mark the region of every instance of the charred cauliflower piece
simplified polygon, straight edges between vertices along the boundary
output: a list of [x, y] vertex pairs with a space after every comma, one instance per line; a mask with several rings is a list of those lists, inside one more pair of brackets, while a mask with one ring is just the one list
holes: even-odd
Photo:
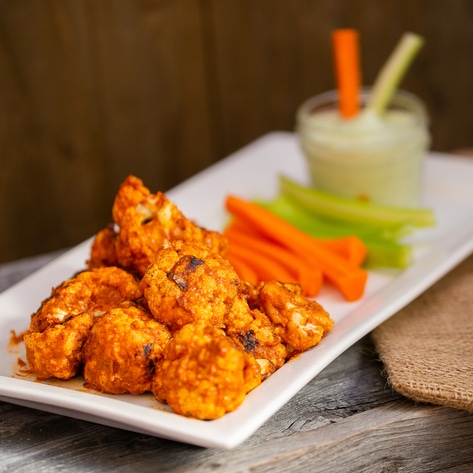
[[124, 300], [138, 300], [143, 294], [139, 283], [132, 275], [117, 267], [103, 267], [82, 272], [64, 282], [52, 290], [51, 296], [43, 302], [37, 312], [31, 316], [30, 331], [42, 331], [49, 326], [66, 321], [69, 318], [84, 312], [92, 311], [95, 315], [100, 315], [110, 308], [116, 306]]
[[46, 328], [43, 332], [30, 332], [26, 334], [24, 338], [29, 369], [37, 375], [38, 379], [46, 379], [52, 377], [65, 380], [70, 379], [76, 375], [82, 362], [82, 348], [84, 343], [95, 320], [95, 316], [91, 312], [86, 312], [67, 319], [64, 323], [59, 323]]
[[116, 243], [117, 233], [116, 233], [113, 225], [109, 225], [97, 233], [92, 243], [91, 247], [90, 256], [87, 262], [87, 267], [90, 269], [109, 266], [118, 266], [118, 260], [116, 252]]
[[152, 318], [149, 313], [142, 308], [132, 303], [123, 303], [120, 307], [110, 310], [97, 321], [92, 328], [85, 344], [83, 352], [84, 362], [84, 368], [83, 372], [87, 387], [103, 392], [114, 394], [127, 393], [138, 394], [151, 390], [151, 381], [155, 370], [155, 366], [162, 356], [163, 350], [170, 338], [170, 333], [166, 327]]
[[143, 289], [146, 301], [151, 312], [156, 319], [166, 324], [174, 331], [189, 323], [202, 319], [217, 327], [222, 327], [224, 317], [231, 307], [239, 289], [239, 279], [229, 262], [219, 255], [212, 252], [203, 244], [198, 242], [189, 242], [177, 241], [173, 244], [167, 242], [155, 255], [142, 280]]
[[32, 315], [29, 329], [24, 338], [27, 359], [31, 371], [36, 373], [39, 379], [54, 377], [61, 379], [69, 379], [76, 375], [81, 365], [82, 359], [82, 347], [97, 317], [126, 300], [139, 300], [143, 295], [139, 284], [130, 274], [118, 268], [101, 268], [83, 272], [68, 280], [52, 290], [51, 296], [43, 302], [37, 312]]
[[130, 174], [121, 185], [115, 197], [112, 208], [112, 218], [115, 223], [120, 224], [123, 220], [126, 213], [130, 208], [136, 208], [141, 202], [145, 202], [150, 195], [149, 189], [143, 184], [142, 180]]
[[214, 252], [224, 254], [227, 249], [227, 240], [223, 235], [217, 232], [204, 229], [185, 217], [179, 209], [162, 193], [151, 194], [148, 188], [144, 186], [141, 180], [133, 176], [128, 176], [121, 186], [116, 196], [112, 210], [112, 216], [115, 230], [105, 229], [98, 233], [93, 243], [88, 267], [107, 265], [109, 261], [117, 261], [117, 265], [132, 272], [136, 272], [140, 277], [144, 274], [155, 252], [161, 248], [165, 241], [185, 240], [201, 242]]
[[250, 303], [266, 314], [275, 326], [276, 331], [290, 348], [297, 352], [304, 351], [318, 344], [322, 338], [333, 328], [333, 321], [323, 307], [317, 301], [306, 299], [294, 285], [287, 285], [274, 281], [259, 284], [256, 288], [258, 296]]
[[246, 299], [243, 294], [239, 294], [235, 299], [230, 311], [225, 318], [225, 332], [230, 337], [238, 344], [247, 351], [253, 354], [260, 366], [263, 378], [267, 378], [284, 364], [288, 356], [286, 348], [272, 323], [268, 317], [258, 309], [250, 309]]
[[259, 368], [253, 356], [237, 347], [224, 332], [201, 320], [191, 324], [186, 325], [176, 332], [164, 351], [164, 358], [157, 366], [152, 386], [153, 393], [158, 400], [167, 403], [177, 414], [200, 419], [209, 420], [221, 417], [226, 413], [235, 410], [243, 401], [247, 393], [260, 384], [261, 380]]

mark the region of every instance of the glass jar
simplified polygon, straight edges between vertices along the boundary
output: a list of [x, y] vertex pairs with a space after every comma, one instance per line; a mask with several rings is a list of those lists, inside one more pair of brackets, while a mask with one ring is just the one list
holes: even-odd
[[428, 117], [423, 103], [415, 96], [404, 91], [398, 91], [394, 96], [386, 112], [380, 117], [363, 108], [370, 94], [370, 89], [363, 89], [360, 94], [361, 112], [354, 118], [349, 119], [341, 118], [338, 111], [338, 91], [331, 91], [312, 97], [302, 104], [297, 112], [296, 121], [296, 129], [302, 150], [307, 159], [310, 176], [313, 186], [321, 190], [337, 195], [390, 206], [418, 206], [421, 201], [423, 166], [424, 158], [430, 143], [430, 135], [428, 129]]

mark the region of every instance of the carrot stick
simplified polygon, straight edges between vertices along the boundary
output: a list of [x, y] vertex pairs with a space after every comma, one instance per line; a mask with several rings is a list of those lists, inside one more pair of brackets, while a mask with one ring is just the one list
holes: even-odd
[[252, 284], [257, 284], [259, 281], [258, 276], [255, 270], [245, 261], [236, 255], [232, 252], [228, 252], [226, 256], [227, 259], [233, 267], [238, 276], [243, 280], [251, 283]]
[[247, 225], [243, 222], [235, 228], [235, 226], [225, 229], [224, 234], [229, 242], [231, 253], [233, 249], [245, 248], [248, 253], [251, 251], [253, 256], [247, 263], [252, 266], [259, 263], [260, 255], [270, 258], [288, 270], [296, 282], [300, 284], [305, 295], [309, 297], [313, 297], [319, 293], [323, 280], [322, 272], [319, 269], [308, 264], [306, 260], [295, 254], [284, 247], [267, 239], [264, 235], [257, 233], [254, 229], [250, 235], [246, 233]]
[[351, 118], [357, 115], [359, 111], [359, 100], [358, 96], [361, 80], [359, 57], [358, 32], [355, 29], [335, 29], [332, 34], [332, 38], [337, 86], [339, 94], [339, 106], [342, 117], [347, 118]]
[[264, 239], [270, 240], [267, 237], [243, 220], [238, 218], [233, 218], [224, 230], [224, 234], [228, 237], [228, 235], [237, 234], [244, 234], [255, 238]]
[[352, 264], [359, 266], [364, 262], [368, 254], [368, 250], [366, 246], [358, 236], [347, 236], [341, 237], [326, 239], [320, 239], [318, 243], [335, 252], [346, 259]]
[[[321, 245], [325, 246], [345, 258], [350, 262], [357, 265], [361, 265], [363, 263], [367, 256], [368, 251], [366, 246], [360, 238], [355, 235], [348, 235], [343, 237], [323, 238], [318, 239]], [[225, 235], [230, 238], [235, 234], [250, 236], [258, 240], [266, 240], [266, 243], [270, 244], [275, 242], [259, 232], [253, 227], [249, 225], [240, 219], [236, 219], [234, 218], [224, 231]]]
[[245, 221], [270, 238], [304, 258], [316, 267], [320, 268], [326, 278], [341, 291], [345, 298], [350, 301], [357, 300], [363, 295], [367, 279], [367, 272], [358, 266], [350, 263], [348, 261], [321, 244], [318, 240], [301, 231], [284, 220], [268, 211], [262, 207], [230, 194], [226, 199], [225, 204], [226, 208], [232, 215]]
[[276, 280], [282, 282], [298, 283], [295, 277], [288, 271], [286, 267], [270, 257], [264, 254], [260, 254], [249, 248], [242, 246], [235, 245], [229, 247], [227, 257], [235, 257], [243, 261], [254, 270], [259, 280], [264, 281]]

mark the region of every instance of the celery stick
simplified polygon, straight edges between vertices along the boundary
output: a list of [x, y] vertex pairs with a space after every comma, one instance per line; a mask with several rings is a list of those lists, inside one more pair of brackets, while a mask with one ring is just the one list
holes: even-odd
[[344, 221], [361, 224], [372, 224], [381, 226], [386, 225], [407, 223], [419, 227], [427, 227], [435, 225], [435, 218], [432, 209], [426, 208], [406, 208], [392, 207], [363, 202], [356, 200], [339, 197], [298, 183], [288, 177], [281, 175], [279, 179], [281, 193], [290, 197], [302, 207], [328, 218], [333, 218]]
[[377, 227], [365, 227], [344, 222], [330, 223], [298, 206], [284, 196], [280, 195], [271, 201], [255, 201], [260, 205], [272, 212], [306, 233], [318, 238], [333, 238], [354, 235], [358, 236], [364, 243], [368, 250], [368, 256], [363, 265], [367, 268], [382, 268], [403, 269], [409, 266], [412, 261], [412, 249], [410, 245], [398, 243], [392, 234], [388, 239], [381, 233]]
[[383, 226], [367, 224], [362, 224], [325, 218], [299, 205], [289, 196], [280, 194], [270, 201], [257, 201], [255, 202], [302, 230], [311, 233], [320, 238], [331, 238], [352, 235], [356, 235], [362, 237], [396, 241], [400, 238], [410, 235], [413, 230], [413, 226], [404, 224], [383, 225]]
[[384, 268], [401, 269], [405, 269], [412, 263], [413, 257], [412, 245], [386, 241], [379, 241], [361, 238], [368, 250], [368, 254], [363, 266], [369, 269]]
[[417, 53], [422, 46], [424, 42], [423, 38], [413, 33], [405, 33], [402, 37], [376, 78], [372, 90], [371, 95], [366, 107], [366, 111], [372, 111], [379, 116], [384, 112], [395, 91]]
[[324, 220], [317, 215], [311, 213], [296, 204], [293, 204], [291, 200], [285, 196], [280, 195], [271, 201], [257, 201], [257, 203], [276, 215], [287, 221], [298, 228], [319, 238], [329, 238], [340, 237], [354, 234], [355, 230], [354, 225], [350, 223], [342, 222], [338, 225], [329, 223]]

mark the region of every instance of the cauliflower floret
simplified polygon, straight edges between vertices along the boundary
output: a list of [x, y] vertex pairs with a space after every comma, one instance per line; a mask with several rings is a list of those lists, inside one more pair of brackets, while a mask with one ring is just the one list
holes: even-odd
[[37, 375], [38, 379], [46, 379], [52, 377], [65, 380], [70, 379], [75, 376], [78, 372], [82, 362], [82, 348], [85, 341], [95, 320], [95, 316], [91, 312], [86, 312], [70, 318], [63, 323], [50, 326], [41, 332], [29, 332], [24, 336], [24, 340], [26, 351], [26, 355], [29, 369]]
[[198, 242], [189, 242], [177, 241], [173, 244], [167, 243], [155, 254], [153, 262], [148, 268], [142, 280], [143, 289], [146, 301], [151, 312], [156, 319], [168, 325], [174, 331], [195, 320], [204, 319], [209, 323], [217, 327], [222, 327], [224, 317], [231, 307], [239, 289], [239, 278], [228, 261], [219, 255], [212, 252], [204, 245]]
[[243, 401], [247, 393], [260, 384], [261, 378], [258, 364], [253, 356], [237, 347], [224, 332], [201, 320], [194, 323], [186, 325], [176, 332], [164, 351], [164, 359], [158, 364], [153, 381], [152, 390], [157, 399], [168, 404], [176, 413], [186, 416], [209, 420], [221, 417], [226, 413], [235, 410]]
[[[161, 192], [153, 194], [143, 185], [141, 180], [133, 176], [129, 176], [120, 187], [114, 202], [112, 210], [113, 221], [117, 228], [114, 243], [114, 251], [119, 266], [136, 273], [141, 277], [150, 263], [155, 252], [161, 248], [165, 241], [185, 240], [201, 242], [214, 252], [224, 254], [228, 246], [226, 238], [220, 233], [201, 228], [185, 217], [179, 209]], [[100, 242], [96, 242], [98, 247], [90, 259], [92, 265], [97, 259], [100, 263]]]
[[165, 326], [152, 318], [149, 313], [141, 307], [129, 302], [109, 311], [98, 320], [92, 328], [83, 349], [84, 365], [83, 372], [87, 387], [103, 392], [115, 394], [126, 393], [138, 394], [151, 390], [151, 381], [155, 370], [155, 366], [161, 358], [164, 348], [170, 339], [170, 333]]
[[226, 334], [239, 344], [247, 351], [253, 354], [260, 365], [263, 377], [266, 378], [272, 374], [284, 364], [288, 355], [285, 345], [281, 342], [281, 338], [276, 332], [275, 328], [267, 316], [257, 309], [250, 309], [246, 299], [243, 294], [239, 294], [235, 299], [231, 309], [224, 321]]
[[250, 304], [263, 311], [269, 318], [275, 326], [277, 332], [290, 348], [296, 351], [304, 351], [318, 344], [324, 335], [332, 329], [334, 324], [327, 311], [317, 302], [306, 298], [293, 286], [274, 281], [260, 283], [256, 288], [258, 295]]
[[81, 352], [84, 343], [97, 317], [102, 315], [108, 309], [119, 305], [124, 300], [139, 300], [143, 295], [139, 284], [132, 275], [118, 268], [99, 268], [82, 272], [53, 289], [50, 297], [43, 302], [38, 310], [32, 315], [29, 330], [25, 335], [25, 348], [30, 370], [42, 379], [52, 377], [63, 379], [68, 379], [76, 375], [80, 367], [82, 359]]
[[89, 269], [109, 266], [118, 266], [118, 261], [115, 247], [116, 243], [117, 234], [112, 224], [108, 226], [98, 232], [93, 241], [91, 247], [90, 257], [87, 262], [87, 266]]
[[100, 315], [110, 308], [116, 306], [124, 300], [137, 300], [142, 297], [142, 290], [139, 283], [132, 275], [117, 267], [102, 267], [82, 272], [64, 282], [52, 290], [51, 296], [43, 302], [37, 312], [31, 316], [30, 331], [43, 331], [46, 327], [63, 322], [69, 318], [84, 312], [92, 312], [96, 315]]
[[125, 214], [128, 209], [137, 207], [141, 202], [146, 200], [150, 193], [149, 189], [143, 185], [142, 180], [130, 174], [120, 186], [114, 200], [112, 208], [112, 219], [116, 224], [120, 225]]

